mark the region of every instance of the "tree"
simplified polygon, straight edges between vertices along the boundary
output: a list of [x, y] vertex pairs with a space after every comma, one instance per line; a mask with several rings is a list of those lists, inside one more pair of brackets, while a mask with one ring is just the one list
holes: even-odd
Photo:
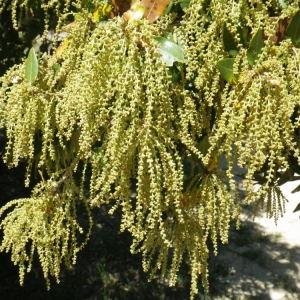
[[[188, 254], [191, 266], [191, 299], [197, 292], [197, 281], [200, 273], [203, 286], [208, 289], [207, 273], [208, 237], [212, 240], [216, 255], [218, 235], [223, 243], [228, 243], [229, 222], [234, 218], [239, 228], [239, 213], [240, 201], [233, 178], [233, 167], [236, 162], [247, 170], [244, 183], [247, 190], [246, 203], [253, 203], [255, 211], [266, 202], [269, 216], [277, 220], [284, 212], [285, 199], [280, 190], [280, 185], [296, 178], [295, 174], [299, 172], [299, 43], [300, 1], [256, 1], [252, 0], [220, 1], [209, 0], [173, 1], [79, 1], [73, 2], [14, 2], [11, 7], [14, 26], [18, 27], [23, 15], [43, 10], [46, 31], [52, 16], [57, 15], [56, 34], [64, 31], [68, 33], [66, 39], [53, 51], [40, 57], [31, 49], [25, 62], [14, 66], [0, 79], [1, 127], [5, 128], [8, 140], [3, 158], [10, 168], [25, 160], [28, 164], [25, 184], [29, 185], [31, 173], [37, 171], [41, 178], [29, 198], [11, 201], [1, 208], [3, 238], [0, 250], [11, 251], [13, 262], [19, 265], [21, 285], [26, 270], [30, 270], [33, 254], [37, 251], [48, 286], [50, 274], [59, 280], [60, 267], [63, 262], [69, 265], [76, 262], [76, 254], [88, 241], [92, 224], [90, 210], [94, 207], [114, 203], [111, 213], [120, 206], [123, 212], [121, 230], [128, 230], [133, 236], [132, 253], [143, 252], [143, 269], [150, 272], [150, 279], [157, 270], [165, 273], [170, 254], [172, 258], [169, 281], [173, 286], [184, 253]], [[83, 244], [78, 245], [78, 233], [84, 233], [77, 220], [77, 202], [83, 202], [89, 217], [90, 227]], [[228, 170], [219, 170], [219, 161], [223, 153], [228, 164]], [[130, 191], [136, 184], [137, 199], [130, 199]], [[255, 193], [253, 189], [254, 182], [260, 182], [261, 188]], [[2, 2], [2, 9], [6, 8], [6, 2]]]

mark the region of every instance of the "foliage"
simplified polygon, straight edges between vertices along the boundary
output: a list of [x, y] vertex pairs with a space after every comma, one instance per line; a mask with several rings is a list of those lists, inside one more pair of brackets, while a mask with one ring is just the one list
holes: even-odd
[[[236, 163], [245, 169], [246, 203], [256, 203], [256, 208], [267, 200], [268, 215], [276, 220], [284, 211], [285, 199], [278, 186], [293, 179], [299, 168], [299, 49], [298, 45], [299, 1], [216, 1], [212, 0], [164, 1], [162, 7], [157, 0], [152, 7], [147, 0], [126, 3], [98, 1], [78, 2], [46, 1], [42, 4], [18, 1], [12, 3], [12, 15], [16, 29], [23, 15], [30, 13], [30, 9], [41, 9], [45, 11], [45, 30], [48, 25], [52, 10], [58, 16], [56, 35], [62, 31], [68, 32], [67, 39], [51, 54], [43, 54], [38, 60], [32, 48], [26, 62], [12, 67], [0, 80], [1, 124], [6, 130], [8, 140], [3, 158], [9, 167], [14, 167], [24, 160], [28, 163], [25, 185], [29, 184], [32, 171], [37, 168], [43, 181], [34, 188], [31, 199], [16, 200], [1, 208], [4, 235], [1, 250], [12, 251], [12, 261], [19, 265], [22, 284], [26, 263], [29, 271], [34, 251], [38, 252], [45, 278], [52, 274], [58, 280], [62, 258], [68, 264], [76, 259], [76, 253], [82, 248], [77, 245], [77, 233], [82, 231], [76, 220], [76, 202], [83, 201], [88, 212], [94, 207], [114, 203], [110, 213], [122, 207], [122, 230], [128, 230], [133, 238], [131, 253], [142, 252], [144, 271], [151, 271], [150, 278], [160, 269], [163, 277], [171, 257], [169, 284], [173, 286], [185, 252], [189, 255], [191, 268], [191, 299], [197, 292], [197, 281], [200, 273], [204, 287], [208, 289], [207, 273], [208, 237], [212, 240], [217, 255], [217, 238], [227, 244], [230, 219], [236, 219], [239, 228], [239, 200], [233, 178], [233, 167]], [[285, 36], [275, 39], [279, 23], [291, 19]], [[229, 170], [219, 170], [220, 157], [224, 153]], [[137, 199], [129, 198], [133, 184], [136, 183]], [[256, 193], [253, 188], [256, 181], [263, 185]], [[76, 183], [76, 178], [81, 171], [81, 181]], [[28, 255], [25, 243], [31, 245]], [[273, 13], [276, 17], [275, 21], [269, 21]], [[73, 17], [75, 21], [64, 26]], [[2, 9], [7, 3], [1, 1]]]

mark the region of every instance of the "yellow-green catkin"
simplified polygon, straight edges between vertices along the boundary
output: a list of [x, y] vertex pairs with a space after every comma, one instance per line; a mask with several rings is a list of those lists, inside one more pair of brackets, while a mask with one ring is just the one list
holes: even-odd
[[[180, 25], [174, 30], [178, 40], [183, 47], [186, 63], [178, 67], [181, 73], [180, 82], [172, 83], [168, 69], [162, 60], [155, 36], [166, 36], [174, 18], [166, 16], [154, 24], [149, 24], [145, 18], [127, 23], [121, 16], [98, 24], [89, 12], [82, 10], [81, 15], [71, 28], [65, 41], [52, 55], [44, 55], [39, 61], [39, 75], [34, 82], [28, 83], [25, 78], [25, 64], [14, 66], [0, 80], [0, 126], [6, 128], [8, 141], [3, 160], [12, 168], [25, 159], [29, 162], [26, 184], [30, 181], [31, 166], [47, 178], [35, 187], [31, 198], [16, 200], [0, 209], [4, 236], [0, 250], [12, 251], [13, 261], [20, 266], [20, 278], [22, 284], [25, 270], [29, 271], [34, 251], [38, 253], [46, 280], [52, 275], [58, 280], [61, 263], [76, 262], [76, 254], [82, 247], [77, 245], [76, 232], [83, 232], [77, 220], [76, 202], [81, 200], [88, 209], [112, 203], [111, 213], [121, 206], [122, 212], [121, 230], [128, 230], [133, 236], [132, 253], [141, 252], [143, 257], [142, 263], [145, 271], [151, 270], [150, 279], [158, 269], [164, 275], [167, 269], [168, 257], [172, 257], [169, 275], [169, 286], [175, 285], [178, 271], [185, 252], [189, 256], [191, 271], [191, 298], [198, 293], [197, 284], [200, 274], [204, 288], [208, 291], [208, 254], [207, 240], [211, 238], [216, 255], [218, 238], [227, 244], [230, 220], [239, 218], [239, 202], [233, 177], [233, 168], [236, 163], [248, 170], [245, 183], [248, 193], [245, 201], [260, 204], [267, 199], [268, 215], [276, 220], [284, 211], [284, 198], [275, 182], [277, 169], [288, 167], [288, 157], [293, 152], [298, 159], [298, 145], [294, 138], [295, 131], [299, 126], [299, 120], [291, 123], [291, 116], [299, 107], [299, 51], [287, 38], [277, 46], [270, 42], [274, 29], [268, 20], [270, 8], [289, 18], [297, 12], [299, 1], [290, 1], [285, 10], [275, 1], [222, 1], [191, 0]], [[238, 79], [233, 83], [225, 83], [215, 63], [230, 56], [225, 50], [222, 39], [224, 22], [234, 38], [239, 50], [233, 70]], [[266, 39], [262, 54], [252, 67], [247, 62], [247, 51], [238, 38], [241, 17], [251, 36], [259, 29], [264, 29]], [[253, 192], [254, 173], [262, 168], [267, 163], [265, 184], [257, 193]], [[44, 3], [44, 9], [57, 8], [60, 29], [70, 2], [60, 9], [58, 1]], [[210, 146], [206, 154], [197, 147], [205, 134], [208, 138]], [[224, 153], [228, 164], [228, 171], [218, 170], [219, 157]], [[75, 184], [75, 174], [84, 164], [81, 185]], [[89, 191], [85, 190], [84, 175], [90, 172]], [[133, 179], [136, 184], [137, 198], [130, 198]], [[13, 13], [16, 28], [18, 24], [16, 13], [19, 2], [14, 2]], [[27, 242], [32, 244], [29, 254], [25, 251]], [[187, 160], [191, 166], [190, 174], [185, 169]], [[73, 4], [81, 9], [81, 2]], [[12, 211], [5, 214], [13, 206]]]

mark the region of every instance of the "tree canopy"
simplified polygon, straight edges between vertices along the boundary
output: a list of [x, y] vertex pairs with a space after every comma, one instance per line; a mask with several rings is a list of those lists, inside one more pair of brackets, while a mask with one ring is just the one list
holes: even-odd
[[[7, 8], [11, 11], [14, 29], [19, 29], [25, 19], [40, 17], [42, 29], [41, 38], [46, 38], [50, 28], [55, 28], [53, 48], [45, 52], [29, 51], [26, 61], [13, 65], [0, 79], [0, 126], [6, 130], [7, 142], [3, 156], [4, 161], [11, 169], [25, 160], [28, 165], [24, 184], [28, 186], [34, 172], [40, 176], [40, 182], [34, 187], [30, 198], [12, 200], [1, 208], [3, 238], [0, 250], [11, 251], [13, 262], [20, 267], [20, 281], [22, 285], [25, 272], [30, 270], [34, 252], [38, 254], [48, 286], [51, 275], [59, 282], [60, 265], [75, 263], [78, 251], [87, 243], [93, 223], [90, 212], [92, 208], [113, 203], [112, 213], [120, 206], [122, 210], [121, 230], [128, 230], [133, 238], [131, 253], [143, 253], [143, 269], [150, 272], [150, 279], [159, 269], [164, 276], [171, 256], [169, 279], [170, 286], [175, 285], [177, 273], [185, 253], [189, 255], [191, 271], [191, 299], [197, 292], [197, 282], [200, 274], [204, 288], [208, 289], [207, 259], [209, 254], [207, 240], [211, 239], [216, 255], [218, 238], [227, 244], [230, 221], [235, 219], [238, 229], [241, 200], [236, 190], [233, 168], [235, 164], [248, 170], [242, 175], [247, 192], [245, 203], [253, 204], [254, 213], [266, 203], [268, 216], [276, 221], [284, 213], [286, 200], [279, 188], [284, 183], [298, 178], [299, 168], [300, 30], [300, 1], [258, 1], [252, 0], [218, 1], [213, 0], [117, 1], [17, 1], [11, 2], [1, 0], [2, 15]], [[77, 219], [77, 203], [83, 203], [89, 219], [90, 229], [84, 233]], [[227, 171], [218, 168], [222, 154], [228, 165]], [[78, 243], [78, 234], [86, 234], [83, 244]], [[253, 189], [254, 183], [262, 184], [258, 192]], [[129, 197], [133, 188], [137, 193], [136, 198]], [[62, 32], [65, 38], [60, 42]]]

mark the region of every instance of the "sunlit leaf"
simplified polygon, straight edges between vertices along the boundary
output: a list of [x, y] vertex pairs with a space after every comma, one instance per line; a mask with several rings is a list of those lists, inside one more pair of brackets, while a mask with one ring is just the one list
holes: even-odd
[[170, 2], [170, 0], [141, 0], [141, 4], [144, 8], [145, 6], [145, 13], [144, 17], [148, 19], [149, 23], [153, 23], [162, 16], [167, 9]]
[[258, 29], [258, 30], [254, 36], [253, 37], [250, 43], [249, 48], [247, 51], [247, 58], [250, 65], [253, 66], [255, 62], [258, 58], [259, 54], [263, 53], [262, 52], [262, 49], [264, 45], [263, 38], [263, 34], [261, 29]]
[[54, 64], [52, 68], [53, 68], [54, 73], [54, 77], [56, 77], [58, 74], [60, 70], [60, 64], [56, 63], [57, 64]]
[[279, 0], [279, 4], [280, 4], [282, 8], [286, 8], [287, 6], [286, 1], [284, 0]]
[[214, 151], [214, 153], [212, 153], [212, 155], [210, 159], [207, 167], [207, 171], [210, 172], [215, 172], [218, 168], [220, 163], [221, 157], [217, 152], [218, 151]]
[[230, 83], [233, 82], [237, 81], [237, 79], [233, 72], [233, 68], [235, 60], [234, 58], [227, 58], [217, 62], [217, 65], [223, 79]]
[[166, 66], [172, 66], [175, 61], [184, 63], [185, 61], [182, 47], [173, 42], [170, 41], [165, 38], [161, 37], [155, 37], [155, 39], [160, 45], [159, 51], [162, 53], [162, 59], [166, 64]]
[[287, 37], [292, 39], [293, 44], [297, 44], [300, 40], [300, 10], [299, 10], [292, 19], [289, 24], [286, 30], [285, 35]]
[[186, 8], [189, 4], [191, 0], [179, 0], [180, 6], [182, 9]]
[[38, 74], [38, 61], [37, 57], [33, 48], [31, 48], [29, 52], [28, 56], [26, 60], [25, 67], [25, 78], [28, 83], [31, 83], [37, 78]]
[[55, 55], [61, 55], [63, 52], [67, 47], [70, 42], [70, 40], [66, 39], [57, 49], [55, 53], [57, 54]]
[[145, 8], [142, 6], [140, 5], [138, 5], [134, 7], [134, 9], [131, 8], [130, 10], [126, 11], [123, 15], [124, 17], [129, 23], [135, 20], [139, 20], [143, 18], [145, 13]]
[[232, 56], [236, 56], [238, 52], [238, 47], [237, 49], [236, 43], [233, 36], [229, 31], [227, 28], [225, 23], [224, 22], [223, 31], [223, 42], [225, 50]]
[[174, 1], [175, 0], [170, 0], [170, 2], [167, 8], [164, 13], [164, 15], [166, 15], [170, 13], [173, 7]]
[[106, 19], [109, 14], [113, 9], [113, 6], [110, 4], [105, 3], [101, 9], [98, 9], [93, 12], [93, 16], [97, 23], [98, 23]]

